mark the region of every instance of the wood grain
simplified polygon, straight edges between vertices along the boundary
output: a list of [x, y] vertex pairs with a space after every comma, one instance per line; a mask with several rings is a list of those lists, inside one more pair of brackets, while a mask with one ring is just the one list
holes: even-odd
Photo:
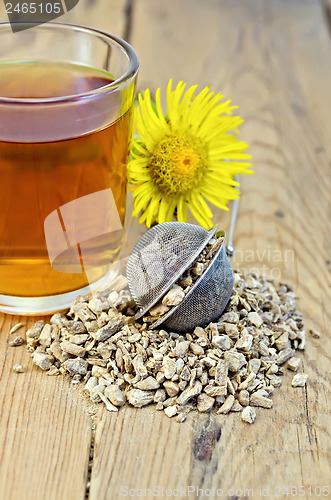
[[[285, 373], [283, 386], [275, 392], [273, 410], [260, 410], [254, 426], [244, 425], [235, 413], [228, 416], [191, 414], [185, 424], [179, 424], [150, 408], [142, 409], [124, 408], [116, 416], [101, 409], [97, 419], [89, 499], [109, 500], [121, 498], [121, 488], [186, 488], [191, 485], [207, 488], [222, 488], [225, 498], [246, 498], [259, 496], [259, 487], [269, 488], [269, 498], [274, 498], [275, 487], [330, 485], [330, 336], [331, 211], [330, 194], [331, 127], [329, 90], [331, 86], [330, 58], [331, 46], [321, 4], [316, 0], [249, 0], [210, 0], [206, 3], [199, 0], [135, 0], [130, 21], [126, 2], [81, 0], [79, 6], [61, 19], [93, 26], [120, 34], [128, 33], [140, 59], [139, 88], [165, 88], [168, 78], [211, 86], [231, 97], [246, 120], [242, 128], [242, 136], [251, 146], [255, 175], [242, 179], [242, 196], [235, 238], [236, 254], [233, 266], [262, 269], [292, 284], [299, 297], [298, 307], [304, 313], [307, 330], [312, 325], [323, 333], [320, 341], [308, 336], [307, 348], [302, 358], [309, 380], [307, 390], [290, 388], [290, 373]], [[52, 378], [33, 367], [25, 348], [8, 348], [8, 332], [12, 324], [21, 319], [2, 315], [0, 321], [1, 382], [0, 387], [0, 482], [1, 500], [84, 499], [92, 425], [87, 413], [88, 407], [79, 390], [62, 377]], [[134, 244], [142, 229], [127, 211], [127, 221], [130, 245]], [[228, 230], [229, 214], [217, 212], [217, 221]], [[15, 374], [11, 368], [17, 361], [27, 368], [26, 374]], [[33, 319], [22, 318], [29, 325]]]
[[[237, 104], [246, 121], [242, 129], [243, 138], [251, 144], [255, 175], [243, 179], [243, 192], [235, 240], [238, 251], [233, 264], [246, 268], [256, 267], [293, 284], [299, 296], [299, 307], [304, 312], [307, 328], [313, 325], [322, 331], [323, 341], [308, 338], [307, 349], [302, 359], [310, 380], [307, 390], [290, 388], [290, 373], [285, 374], [282, 388], [274, 394], [274, 410], [260, 410], [255, 426], [246, 428], [235, 414], [222, 419], [217, 416], [191, 416], [178, 432], [178, 423], [172, 421], [172, 431], [168, 434], [168, 423], [148, 409], [136, 412], [125, 409], [117, 418], [103, 413], [98, 427], [91, 485], [91, 499], [107, 499], [110, 494], [119, 495], [122, 486], [148, 488], [158, 485], [171, 489], [194, 484], [202, 488], [242, 489], [242, 494], [232, 494], [241, 499], [250, 494], [243, 489], [252, 489], [256, 498], [260, 487], [268, 487], [272, 498], [276, 487], [326, 485], [331, 477], [329, 416], [330, 382], [330, 312], [327, 305], [330, 299], [330, 178], [329, 173], [331, 121], [328, 112], [330, 83], [330, 42], [319, 3], [306, 1], [274, 2], [229, 0], [220, 2], [142, 0], [135, 2], [131, 41], [139, 54], [141, 63], [139, 88], [165, 88], [168, 78], [182, 79], [190, 83], [212, 84], [213, 89], [221, 90]], [[217, 213], [219, 222], [228, 228], [229, 215]], [[114, 449], [105, 437], [113, 430]]]
[[[0, 482], [1, 498], [5, 500], [15, 500], [21, 498], [28, 500], [47, 498], [54, 500], [61, 498], [76, 500], [84, 498], [91, 436], [91, 423], [87, 411], [86, 402], [77, 397], [77, 392], [66, 378], [50, 377], [33, 365], [25, 347], [8, 347], [9, 330], [20, 318], [14, 318], [8, 315], [1, 315], [0, 322], [1, 333], [0, 342], [1, 367], [0, 380], [0, 445], [1, 455]], [[25, 368], [25, 373], [21, 374], [14, 373], [12, 369], [15, 363], [19, 363]], [[34, 322], [34, 318], [21, 318], [22, 322], [28, 326]], [[25, 328], [21, 328], [15, 335], [23, 335]]]
[[[97, 426], [94, 459], [91, 482], [90, 499], [119, 498], [124, 488], [144, 488], [158, 485], [166, 489], [181, 482], [183, 477], [187, 477], [190, 469], [190, 461], [191, 435], [190, 425], [182, 426], [164, 416], [161, 412], [156, 412], [151, 408], [147, 408], [142, 411], [131, 408], [127, 408], [116, 415], [102, 412]], [[106, 440], [105, 436], [110, 436]]]
[[[65, 377], [50, 377], [33, 365], [29, 355], [24, 346], [15, 348], [7, 346], [10, 339], [8, 333], [12, 325], [22, 321], [26, 327], [19, 330], [14, 336], [23, 334], [38, 318], [23, 318], [0, 314], [0, 448], [0, 500], [45, 500], [84, 500], [88, 482], [88, 465], [93, 431], [91, 418], [89, 414], [90, 406], [82, 396], [80, 391]], [[122, 0], [113, 0], [109, 2], [92, 2], [85, 0], [80, 0], [79, 6], [57, 20], [87, 25], [106, 30], [120, 36], [126, 30], [126, 2]], [[21, 363], [25, 370], [24, 374], [14, 373], [12, 369], [15, 363]], [[7, 21], [2, 1], [0, 7], [0, 21]], [[13, 34], [13, 45], [16, 40]]]

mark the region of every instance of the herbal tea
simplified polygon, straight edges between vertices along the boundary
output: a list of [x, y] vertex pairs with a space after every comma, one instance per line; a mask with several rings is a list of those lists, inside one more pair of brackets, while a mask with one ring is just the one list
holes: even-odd
[[[39, 113], [40, 118], [33, 127], [28, 120], [22, 124], [18, 119], [13, 105], [6, 131], [0, 130], [0, 294], [10, 296], [39, 297], [64, 293], [79, 289], [89, 284], [84, 267], [81, 272], [58, 272], [51, 267], [44, 232], [44, 222], [49, 215], [64, 205], [84, 196], [111, 188], [120, 221], [124, 224], [126, 192], [126, 166], [131, 119], [129, 111], [111, 124], [107, 123], [97, 128], [91, 127], [91, 133], [84, 124], [94, 123], [94, 109], [86, 98], [82, 98], [73, 120], [61, 120], [61, 112], [54, 116], [49, 106], [35, 110], [39, 104], [34, 104], [33, 113]], [[72, 96], [98, 89], [114, 81], [107, 73], [82, 66], [65, 63], [0, 63], [0, 98], [40, 99]], [[99, 254], [97, 262], [110, 262], [121, 245], [118, 231], [111, 247], [98, 245], [90, 250], [89, 256]], [[104, 266], [95, 269], [95, 281], [103, 276]], [[64, 131], [60, 140], [55, 130]], [[3, 139], [8, 129], [12, 137]], [[78, 254], [81, 261], [82, 257], [78, 244]], [[66, 109], [64, 101], [61, 108]], [[31, 101], [25, 104], [31, 107]]]

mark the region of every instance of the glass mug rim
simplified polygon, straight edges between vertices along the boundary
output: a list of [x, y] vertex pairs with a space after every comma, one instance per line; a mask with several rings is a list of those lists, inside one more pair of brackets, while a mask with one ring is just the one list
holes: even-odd
[[[36, 30], [40, 31], [49, 29], [54, 31], [64, 29], [72, 32], [73, 31], [94, 35], [108, 42], [113, 41], [125, 52], [128, 57], [129, 63], [128, 69], [119, 77], [112, 82], [99, 88], [86, 92], [63, 96], [59, 96], [51, 98], [22, 98], [2, 97], [0, 94], [0, 104], [14, 104], [18, 105], [41, 104], [51, 104], [68, 103], [98, 95], [102, 96], [118, 89], [126, 83], [131, 80], [137, 75], [139, 64], [137, 53], [130, 44], [121, 38], [108, 32], [91, 27], [83, 25], [69, 23], [55, 22], [48, 22], [36, 26], [34, 22], [15, 22], [15, 24], [31, 24]], [[0, 38], [5, 28], [11, 30], [11, 23], [7, 22], [0, 22]], [[14, 36], [20, 36], [16, 32]]]

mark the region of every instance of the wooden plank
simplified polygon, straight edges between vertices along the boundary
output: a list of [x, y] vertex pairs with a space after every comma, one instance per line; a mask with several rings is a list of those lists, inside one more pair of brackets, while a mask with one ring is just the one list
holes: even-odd
[[[84, 500], [88, 481], [88, 466], [92, 437], [92, 422], [89, 414], [90, 406], [81, 395], [81, 391], [66, 378], [60, 377], [50, 377], [34, 366], [25, 347], [12, 348], [7, 346], [10, 339], [8, 333], [12, 325], [20, 321], [28, 328], [37, 318], [16, 317], [0, 314], [0, 358], [1, 362], [0, 377], [0, 450], [1, 455], [0, 478], [0, 497], [4, 500], [42, 500], [46, 498], [50, 500], [66, 499], [75, 500]], [[114, 0], [110, 2], [81, 0], [76, 8], [57, 20], [84, 24], [106, 30], [121, 36], [126, 26], [126, 0]], [[15, 363], [21, 363], [26, 370], [24, 374], [13, 373], [12, 368]], [[7, 21], [2, 1], [0, 7], [0, 21]], [[22, 328], [16, 335], [24, 335], [26, 328]]]
[[[25, 347], [9, 347], [7, 342], [14, 337], [9, 338], [8, 331], [20, 318], [14, 318], [8, 315], [0, 315], [0, 342], [1, 371], [0, 396], [0, 445], [1, 455], [0, 482], [1, 498], [8, 500], [15, 500], [22, 498], [29, 500], [68, 498], [75, 500], [84, 500], [91, 436], [91, 420], [87, 413], [88, 405], [83, 399], [77, 397], [78, 392], [68, 380], [62, 377], [47, 377], [46, 373], [34, 366]], [[15, 363], [20, 363], [24, 368], [26, 373], [16, 374], [12, 369]], [[31, 325], [35, 319], [21, 318], [24, 324]], [[21, 328], [15, 335], [24, 335], [25, 328]]]
[[[183, 477], [187, 477], [190, 467], [190, 438], [191, 430], [190, 425], [184, 426], [177, 424], [152, 408], [147, 408], [142, 411], [131, 408], [126, 408], [117, 415], [106, 412], [101, 412], [96, 432], [96, 436], [90, 495], [90, 500], [99, 499], [120, 498], [127, 489], [149, 487], [159, 485], [165, 489], [173, 484], [179, 484]], [[177, 464], [172, 469], [168, 464]], [[148, 474], [149, 482], [145, 481]], [[163, 470], [163, 461], [166, 465]]]
[[[329, 354], [330, 348], [330, 311], [326, 308], [330, 298], [329, 278], [330, 266], [329, 170], [331, 121], [327, 107], [331, 78], [329, 62], [331, 48], [320, 5], [317, 1], [298, 0], [273, 2], [232, 0], [201, 2], [197, 0], [138, 0], [134, 5], [134, 18], [131, 42], [138, 52], [141, 64], [139, 88], [165, 88], [168, 78], [183, 79], [189, 83], [211, 84], [214, 90], [221, 90], [240, 106], [240, 112], [247, 119], [241, 134], [251, 145], [256, 175], [243, 179], [243, 191], [235, 240], [238, 251], [234, 263], [246, 268], [262, 269], [292, 283], [299, 296], [299, 307], [304, 312], [307, 328], [313, 325], [322, 331], [322, 341], [309, 338], [303, 362], [310, 379], [307, 390], [290, 388], [290, 373], [285, 373], [283, 385], [273, 396], [274, 410], [260, 410], [256, 423], [248, 428], [234, 415], [226, 416], [191, 415], [185, 424], [178, 424], [148, 409], [136, 411], [126, 408], [116, 416], [103, 413], [97, 428], [95, 451], [91, 482], [91, 500], [102, 500], [120, 494], [121, 487], [148, 488], [158, 485], [171, 489], [194, 484], [201, 488], [254, 489], [254, 498], [259, 497], [259, 487], [269, 488], [269, 497], [275, 497], [277, 487], [327, 485], [330, 477], [330, 421], [328, 403], [330, 396]], [[219, 222], [228, 227], [229, 216], [219, 215]], [[227, 494], [243, 498], [249, 494], [243, 492]]]

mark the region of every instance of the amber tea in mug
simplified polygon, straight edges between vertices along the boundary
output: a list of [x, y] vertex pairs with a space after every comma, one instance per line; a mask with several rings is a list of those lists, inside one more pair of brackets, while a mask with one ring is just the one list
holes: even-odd
[[86, 293], [114, 274], [114, 264], [118, 258], [122, 243], [126, 197], [126, 165], [128, 154], [138, 61], [134, 51], [127, 43], [111, 35], [87, 28], [57, 23], [50, 23], [11, 35], [7, 24], [0, 25], [0, 36], [11, 43], [16, 57], [8, 58], [10, 50], [0, 63], [0, 311], [31, 314], [50, 312], [67, 307], [76, 295]]

